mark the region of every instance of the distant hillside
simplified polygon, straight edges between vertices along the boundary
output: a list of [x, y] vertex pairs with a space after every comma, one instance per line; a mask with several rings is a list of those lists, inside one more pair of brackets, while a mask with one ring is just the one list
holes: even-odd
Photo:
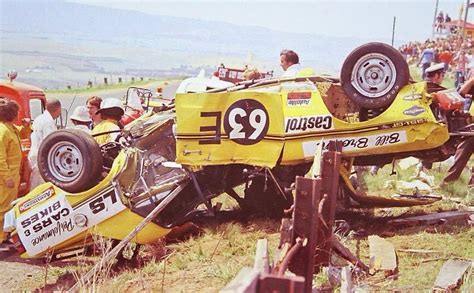
[[285, 33], [254, 26], [240, 26], [222, 22], [153, 15], [132, 11], [105, 8], [59, 1], [2, 1], [0, 3], [0, 40], [2, 44], [0, 48], [0, 70], [5, 71], [13, 67], [20, 72], [19, 76], [28, 81], [51, 87], [62, 86], [92, 79], [101, 79], [105, 76], [123, 76], [141, 74], [163, 75], [190, 74], [198, 71], [198, 67], [214, 67], [223, 62], [228, 66], [240, 66], [249, 62], [261, 69], [278, 71], [278, 52], [284, 48], [292, 48], [300, 54], [302, 65], [314, 67], [317, 72], [337, 72], [348, 52], [363, 41], [357, 39], [337, 38], [313, 35]]

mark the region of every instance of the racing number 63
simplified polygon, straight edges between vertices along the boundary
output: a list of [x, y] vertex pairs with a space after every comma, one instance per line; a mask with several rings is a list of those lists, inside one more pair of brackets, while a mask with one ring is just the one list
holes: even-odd
[[260, 141], [266, 134], [269, 128], [268, 113], [262, 104], [256, 100], [248, 99], [240, 100], [231, 105], [225, 114], [224, 121], [224, 128], [230, 139], [239, 144], [248, 145], [254, 144]]

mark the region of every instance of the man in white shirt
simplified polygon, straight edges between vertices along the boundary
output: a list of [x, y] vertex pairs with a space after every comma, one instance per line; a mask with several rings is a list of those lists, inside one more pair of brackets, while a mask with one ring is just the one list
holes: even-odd
[[286, 50], [286, 49], [280, 52], [280, 65], [284, 71], [282, 77], [296, 77], [300, 69], [299, 60], [298, 54], [291, 50]]
[[29, 162], [32, 170], [31, 177], [31, 189], [35, 188], [35, 187], [44, 182], [44, 181], [39, 173], [37, 155], [38, 157], [38, 152], [41, 142], [51, 133], [57, 130], [55, 119], [59, 117], [61, 113], [61, 104], [59, 100], [55, 99], [48, 99], [46, 106], [46, 110], [33, 121], [32, 127], [33, 131], [31, 135], [31, 147], [28, 156]]

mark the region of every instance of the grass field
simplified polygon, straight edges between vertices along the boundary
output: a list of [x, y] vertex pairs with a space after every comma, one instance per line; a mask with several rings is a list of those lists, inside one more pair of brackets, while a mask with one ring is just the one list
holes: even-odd
[[[244, 219], [237, 219], [226, 221], [211, 220], [201, 225], [202, 230], [199, 235], [195, 235], [181, 242], [167, 244], [163, 243], [146, 247], [142, 254], [146, 261], [138, 268], [126, 269], [112, 275], [95, 286], [98, 291], [143, 292], [217, 292], [236, 276], [240, 269], [246, 266], [253, 267], [257, 239], [264, 238], [269, 240], [270, 255], [272, 258], [279, 241], [279, 220], [256, 218], [251, 216]], [[432, 205], [408, 208], [350, 209], [338, 213], [337, 218], [348, 222], [350, 232], [338, 236], [344, 244], [365, 263], [370, 263], [367, 235], [378, 235], [385, 238], [394, 245], [398, 256], [399, 273], [396, 278], [385, 278], [382, 272], [355, 281], [362, 290], [374, 292], [379, 291], [426, 292], [430, 290], [441, 266], [450, 258], [474, 259], [474, 230], [464, 224], [449, 224], [395, 229], [387, 225], [388, 221], [398, 216], [416, 215], [457, 209], [474, 203], [473, 190], [467, 189], [467, 175], [438, 193], [443, 195], [444, 199]], [[384, 166], [375, 177], [367, 172], [364, 177], [369, 189], [369, 194], [389, 194], [395, 192], [383, 187], [383, 182], [394, 179], [406, 179], [415, 172], [414, 166], [406, 170], [398, 170], [397, 175], [391, 175], [391, 166]], [[324, 287], [331, 286], [325, 270], [314, 277], [314, 283]], [[428, 172], [438, 183], [447, 167], [443, 165]], [[225, 207], [236, 207], [235, 202], [226, 195], [222, 195], [214, 200], [223, 202]], [[474, 289], [472, 273], [466, 280], [461, 292], [472, 292]], [[340, 265], [348, 265], [342, 260], [334, 256], [333, 263]], [[427, 250], [423, 253], [405, 252], [406, 249]]]

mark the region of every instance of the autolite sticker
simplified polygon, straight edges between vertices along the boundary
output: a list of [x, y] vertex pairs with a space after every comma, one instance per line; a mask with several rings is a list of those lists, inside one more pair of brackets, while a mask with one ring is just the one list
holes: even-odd
[[410, 94], [403, 97], [404, 100], [410, 100], [410, 101], [414, 100], [418, 100], [422, 98], [422, 95], [420, 94]]
[[414, 106], [408, 109], [403, 112], [405, 115], [416, 116], [426, 111], [424, 108], [418, 106]]
[[290, 106], [309, 106], [311, 102], [311, 92], [289, 92], [287, 96], [287, 105]]
[[31, 199], [26, 201], [19, 206], [19, 209], [20, 213], [27, 211], [29, 209], [37, 204], [46, 200], [51, 197], [55, 194], [54, 189], [53, 187], [50, 187], [42, 193]]
[[302, 133], [307, 132], [315, 132], [328, 130], [333, 129], [333, 125], [332, 116], [326, 115], [328, 116], [317, 116], [295, 117], [289, 117], [285, 118], [285, 133], [290, 134]]

